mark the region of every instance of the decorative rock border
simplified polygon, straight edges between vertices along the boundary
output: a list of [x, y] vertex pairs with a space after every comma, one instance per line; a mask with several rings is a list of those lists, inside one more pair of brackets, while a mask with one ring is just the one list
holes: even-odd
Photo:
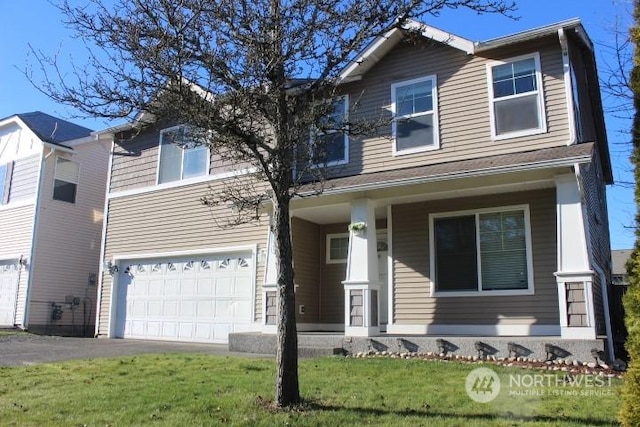
[[614, 363], [616, 368], [623, 368], [617, 370], [607, 364], [600, 362], [599, 363], [593, 362], [588, 363], [577, 360], [564, 359], [544, 360], [522, 357], [497, 358], [494, 356], [487, 356], [485, 359], [478, 356], [467, 356], [428, 352], [424, 353], [408, 352], [369, 351], [367, 352], [360, 352], [345, 356], [353, 358], [383, 358], [448, 362], [452, 361], [469, 364], [492, 364], [497, 366], [512, 367], [517, 367], [527, 369], [533, 369], [571, 373], [572, 374], [586, 374], [602, 376], [610, 378], [621, 378], [625, 376], [623, 370], [627, 368], [622, 361], [616, 360]]

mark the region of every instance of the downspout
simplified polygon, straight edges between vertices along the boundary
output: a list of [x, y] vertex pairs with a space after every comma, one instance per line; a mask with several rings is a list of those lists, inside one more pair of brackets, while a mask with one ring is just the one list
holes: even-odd
[[568, 41], [563, 27], [557, 30], [562, 53], [563, 70], [563, 74], [565, 90], [565, 98], [567, 111], [569, 132], [569, 139], [567, 143], [568, 146], [576, 144], [576, 126], [574, 114], [573, 94], [573, 90], [569, 52]]
[[615, 358], [615, 354], [611, 324], [608, 293], [609, 289], [609, 283], [604, 272], [595, 262], [592, 267], [595, 271], [599, 274], [601, 282], [601, 293], [602, 299], [606, 333], [607, 337], [607, 347], [609, 359], [612, 362]]
[[20, 288], [20, 284], [22, 273], [22, 268], [26, 266], [26, 261], [23, 255], [21, 255], [18, 261], [18, 274], [15, 295], [13, 313], [13, 320], [12, 325], [16, 326], [18, 302]]
[[[105, 189], [103, 213], [103, 217], [101, 241], [99, 263], [96, 310], [95, 312], [96, 318], [94, 336], [96, 338], [99, 334], [101, 309], [104, 280], [104, 260], [106, 248], [106, 241], [109, 207], [109, 196], [112, 173], [113, 155], [115, 148], [115, 138], [112, 138], [109, 155], [107, 175]], [[111, 300], [111, 304], [115, 303]]]

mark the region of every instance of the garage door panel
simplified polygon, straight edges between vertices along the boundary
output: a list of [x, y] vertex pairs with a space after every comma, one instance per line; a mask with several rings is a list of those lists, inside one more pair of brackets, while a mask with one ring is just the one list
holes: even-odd
[[227, 342], [229, 332], [242, 325], [244, 330], [252, 323], [253, 275], [250, 267], [253, 263], [251, 256], [216, 256], [191, 259], [171, 258], [151, 261], [123, 263], [127, 265], [120, 277], [119, 304], [116, 329], [118, 336], [155, 339], [170, 339], [207, 342]]
[[13, 326], [15, 319], [15, 314], [16, 300], [19, 277], [19, 265], [13, 262], [6, 262], [3, 264], [0, 260], [0, 326]]

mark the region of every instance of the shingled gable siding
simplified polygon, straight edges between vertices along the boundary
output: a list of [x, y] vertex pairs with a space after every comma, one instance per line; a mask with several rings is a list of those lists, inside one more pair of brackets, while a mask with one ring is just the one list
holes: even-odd
[[[293, 216], [292, 221], [292, 237], [296, 290], [296, 318], [299, 323], [319, 323], [320, 299], [320, 276], [322, 256], [325, 254], [321, 252], [322, 246], [321, 241], [323, 237], [320, 226]], [[304, 306], [304, 314], [300, 313], [299, 306]]]
[[[379, 129], [379, 137], [368, 137], [361, 141], [353, 136], [350, 145], [349, 165], [332, 168], [336, 176], [343, 176], [467, 159], [566, 145], [569, 137], [561, 52], [557, 37], [549, 37], [536, 42], [509, 49], [505, 48], [472, 56], [458, 50], [430, 42], [424, 42], [419, 45], [401, 42], [359, 81], [345, 85], [344, 91], [348, 93], [352, 104], [357, 100], [358, 108], [350, 113], [354, 121], [361, 117], [390, 120], [391, 84], [434, 74], [437, 78], [441, 149], [437, 150], [392, 157], [391, 123], [383, 124]], [[531, 136], [493, 141], [491, 137], [489, 97], [487, 83], [487, 64], [499, 59], [505, 59], [539, 51], [542, 69], [548, 132]]]
[[[200, 204], [199, 198], [207, 193], [210, 185], [213, 191], [220, 190], [223, 184], [222, 180], [208, 183], [201, 183], [130, 196], [114, 198], [109, 201], [109, 213], [107, 230], [105, 259], [111, 259], [114, 255], [166, 253], [180, 251], [257, 245], [258, 253], [265, 249], [268, 229], [268, 218], [264, 218], [262, 222], [247, 224], [231, 228], [220, 228], [232, 212], [227, 206], [207, 207]], [[102, 304], [100, 310], [100, 335], [107, 335], [110, 304], [110, 297], [112, 277], [104, 273], [101, 298]], [[261, 313], [261, 287], [264, 275], [264, 258], [258, 255], [256, 277], [255, 319], [259, 321]]]
[[[161, 130], [173, 126], [168, 124], [155, 124], [131, 138], [131, 134], [120, 134], [116, 136], [114, 151], [110, 189], [111, 193], [122, 191], [152, 187], [157, 184], [158, 157], [159, 153], [160, 135]], [[214, 175], [242, 169], [248, 165], [232, 165], [222, 160], [218, 154], [211, 154], [209, 174]]]
[[[599, 155], [596, 150], [593, 162], [580, 166], [580, 173], [586, 190], [584, 195], [585, 205], [585, 221], [588, 226], [590, 248], [593, 262], [608, 275], [610, 263], [610, 249], [608, 217], [605, 186], [602, 177]], [[602, 296], [601, 280], [598, 276], [593, 283], [594, 304], [598, 334], [605, 334], [604, 310]], [[607, 276], [606, 280], [610, 283], [611, 277]]]
[[[553, 274], [556, 269], [556, 234], [555, 189], [531, 191], [470, 198], [441, 200], [393, 206], [393, 228], [394, 322], [398, 324], [426, 325], [435, 324], [553, 324], [559, 324], [556, 280]], [[429, 214], [434, 213], [514, 205], [529, 204], [531, 224], [535, 295], [492, 297], [488, 296], [435, 298], [430, 296], [429, 229]]]

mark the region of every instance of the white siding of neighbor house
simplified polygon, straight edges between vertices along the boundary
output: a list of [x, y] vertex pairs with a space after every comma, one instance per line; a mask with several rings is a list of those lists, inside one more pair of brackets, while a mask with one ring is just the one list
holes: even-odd
[[[34, 204], [7, 209], [5, 205], [5, 209], [0, 210], [0, 259], [15, 259], [21, 256], [28, 257], [31, 249], [31, 241], [34, 210]], [[17, 310], [15, 319], [18, 326], [23, 326], [26, 294], [28, 276], [29, 272], [23, 268], [20, 274], [20, 280], [18, 289]]]
[[[12, 163], [11, 184], [8, 203], [0, 206], [0, 259], [14, 259], [23, 257], [28, 259], [30, 255], [35, 211], [34, 207], [38, 182], [38, 174], [42, 149], [42, 143], [28, 128], [24, 128], [16, 123], [9, 123], [0, 128], [0, 164]], [[26, 268], [22, 268], [20, 274], [15, 321], [17, 325], [24, 326], [24, 318], [26, 306], [27, 287], [31, 265]]]
[[[75, 146], [73, 154], [64, 154], [57, 152], [49, 156], [44, 167], [38, 217], [30, 299], [29, 325], [34, 328], [48, 325], [51, 313], [51, 302], [64, 303], [67, 295], [78, 297], [82, 300], [87, 299], [92, 312], [88, 319], [91, 332], [95, 317], [94, 309], [97, 293], [97, 277], [98, 273], [105, 191], [110, 146], [109, 142], [91, 142]], [[52, 199], [53, 191], [56, 156], [66, 157], [81, 164], [75, 204]], [[72, 313], [68, 306], [64, 306], [64, 315], [58, 325], [72, 326]], [[82, 303], [75, 317], [75, 326], [83, 325]], [[91, 274], [95, 275], [96, 284], [90, 286], [89, 279]]]

